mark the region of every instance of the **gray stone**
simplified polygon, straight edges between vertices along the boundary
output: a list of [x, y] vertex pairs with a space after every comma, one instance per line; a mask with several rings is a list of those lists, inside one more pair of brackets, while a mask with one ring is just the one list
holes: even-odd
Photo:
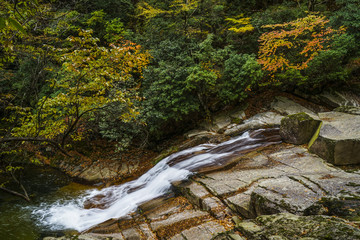
[[230, 116], [233, 120], [233, 123], [235, 120], [235, 122], [239, 120], [240, 120], [240, 121], [245, 119], [246, 116], [244, 111], [242, 110], [235, 110], [233, 111], [229, 114]]
[[353, 226], [347, 221], [332, 217], [322, 216], [298, 216], [286, 213], [287, 214], [266, 215], [258, 217], [254, 220], [247, 220], [240, 223], [237, 227], [244, 235], [250, 239], [258, 240], [263, 239], [287, 239], [291, 240], [304, 239], [323, 239], [346, 240], [360, 239], [360, 232], [359, 228]]
[[97, 163], [95, 163], [91, 166], [87, 167], [77, 174], [75, 174], [76, 177], [91, 182], [103, 182], [112, 179], [114, 179], [122, 175], [124, 176], [133, 173], [131, 172], [138, 168], [138, 163], [134, 164], [128, 164], [115, 161], [111, 164], [107, 164], [106, 166], [103, 166]]
[[219, 134], [212, 132], [205, 131], [196, 135], [195, 133], [193, 134], [188, 134], [188, 136], [191, 136], [190, 140], [184, 143], [178, 147], [179, 152], [180, 151], [189, 148], [194, 147], [201, 144], [206, 143], [218, 143], [226, 141], [229, 137]]
[[299, 113], [303, 112], [311, 116], [312, 118], [317, 119], [318, 119], [317, 114], [309, 109], [285, 97], [284, 97], [278, 96], [280, 97], [276, 97], [274, 101], [272, 102], [271, 107], [282, 114], [286, 115], [290, 115]]
[[140, 224], [139, 227], [146, 239], [151, 240], [155, 240], [157, 239], [156, 235], [152, 232], [148, 224], [144, 223], [145, 224]]
[[314, 100], [318, 100], [320, 103], [328, 105], [332, 107], [348, 106], [359, 107], [360, 105], [360, 97], [355, 94], [350, 92], [338, 91], [326, 91], [318, 95], [313, 97]]
[[126, 240], [139, 240], [143, 239], [138, 229], [134, 228], [130, 228], [130, 229], [123, 230], [122, 233]]
[[318, 137], [311, 146], [309, 150], [330, 162], [336, 165], [360, 164], [360, 116], [337, 112], [327, 112], [325, 113], [320, 113], [319, 116], [323, 123]]
[[241, 193], [234, 196], [230, 197], [226, 199], [227, 203], [231, 209], [235, 212], [236, 212], [241, 216], [247, 218], [254, 218], [257, 216], [256, 215], [253, 209], [252, 210], [250, 205], [251, 199], [251, 192], [247, 192], [245, 193]]
[[182, 212], [183, 208], [187, 208], [191, 204], [186, 200], [183, 199], [185, 198], [178, 199], [180, 198], [158, 198], [145, 203], [139, 207], [141, 210], [143, 215], [145, 215], [147, 219], [153, 221], [157, 221], [166, 219], [170, 216], [174, 216], [178, 213]]
[[222, 113], [214, 116], [213, 117], [211, 122], [207, 121], [208, 122], [203, 122], [203, 123], [199, 125], [206, 130], [212, 132], [218, 132], [227, 126], [231, 124], [231, 118], [226, 113]]
[[282, 149], [273, 153], [269, 154], [270, 159], [271, 158], [279, 163], [281, 163], [273, 167], [283, 172], [283, 175], [316, 174], [335, 172], [338, 170], [314, 154], [310, 154], [306, 149], [306, 148], [298, 146], [299, 147], [294, 147], [286, 149]]
[[199, 207], [199, 208], [208, 212], [213, 216], [214, 216], [218, 219], [223, 219], [226, 217], [227, 213], [226, 208], [227, 208], [221, 201], [221, 200], [211, 194], [205, 187], [198, 183], [193, 181], [189, 181], [189, 182], [182, 185], [178, 186], [178, 188], [189, 201], [193, 204]]
[[223, 132], [227, 127], [233, 123], [236, 125], [243, 121], [245, 118], [245, 114], [243, 110], [241, 109], [235, 109], [229, 112], [224, 112], [214, 115], [211, 122], [203, 122], [200, 126], [209, 132]]
[[213, 216], [217, 219], [221, 220], [226, 218], [227, 214], [226, 208], [227, 208], [218, 198], [214, 197], [207, 197], [209, 198], [202, 199], [202, 209], [207, 211]]
[[316, 191], [310, 187], [300, 179], [293, 178], [289, 177], [283, 177], [275, 179], [269, 179], [261, 181], [256, 189], [252, 192], [251, 197], [251, 204], [254, 209], [257, 216], [262, 215], [278, 213], [283, 212], [288, 212], [296, 214], [303, 215], [306, 209], [310, 207], [318, 201], [320, 200], [323, 195], [323, 191]]
[[[210, 173], [206, 174], [204, 178], [194, 178], [207, 187], [192, 183], [187, 189], [189, 194], [203, 199], [206, 194], [206, 189], [209, 189], [211, 194], [223, 199], [230, 209], [242, 216], [248, 218], [252, 218], [264, 214], [272, 214], [282, 212], [290, 212], [302, 215], [310, 211], [313, 206], [318, 204], [321, 199], [326, 196], [340, 198], [338, 195], [346, 189], [353, 193], [360, 191], [357, 187], [353, 187], [347, 186], [353, 184], [360, 184], [360, 179], [358, 174], [347, 173], [341, 170], [335, 168], [316, 155], [308, 153], [305, 147], [284, 147], [272, 153], [268, 153], [266, 157], [265, 153], [255, 154], [253, 153], [243, 157], [236, 166], [229, 170]], [[318, 212], [322, 211], [319, 207]], [[207, 198], [212, 199], [208, 195]]]
[[164, 227], [169, 226], [178, 222], [186, 220], [193, 218], [203, 217], [208, 215], [208, 213], [207, 212], [192, 210], [188, 210], [175, 214], [171, 215], [167, 218], [163, 220], [154, 221], [150, 224], [152, 229], [156, 231], [158, 229]]
[[170, 238], [172, 240], [187, 240], [180, 234], [176, 234], [176, 235]]
[[194, 129], [196, 130], [192, 130], [184, 134], [185, 137], [188, 138], [192, 138], [198, 136], [206, 135], [211, 134], [215, 134], [215, 133], [204, 130]]
[[213, 131], [215, 131], [217, 132], [221, 130], [227, 126], [231, 124], [231, 118], [229, 116], [225, 115], [221, 115], [219, 116], [215, 116], [213, 122]]
[[320, 125], [321, 121], [315, 120], [305, 113], [299, 113], [297, 114], [289, 115], [285, 117], [281, 120], [280, 135], [285, 142], [294, 144], [299, 145], [303, 144], [308, 143]]
[[215, 222], [216, 221], [211, 221], [195, 227], [189, 229], [182, 232], [181, 234], [187, 239], [207, 240], [211, 239], [217, 234], [225, 231], [225, 228], [221, 225]]
[[250, 118], [244, 121], [244, 123], [239, 125], [230, 125], [224, 132], [225, 135], [234, 136], [238, 135], [243, 132], [250, 129], [257, 129], [266, 127], [279, 126], [283, 117], [279, 114], [272, 112], [263, 112], [265, 113], [261, 113], [257, 114]]

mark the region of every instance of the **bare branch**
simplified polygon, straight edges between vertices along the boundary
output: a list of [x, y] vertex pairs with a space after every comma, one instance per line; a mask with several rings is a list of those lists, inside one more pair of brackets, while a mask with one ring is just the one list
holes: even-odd
[[12, 138], [1, 138], [0, 141], [0, 145], [1, 143], [12, 142], [20, 142], [24, 141], [33, 142], [45, 142], [50, 144], [56, 148], [64, 154], [69, 157], [72, 157], [68, 152], [55, 141], [50, 139], [34, 137], [14, 137]]
[[20, 197], [24, 199], [29, 202], [31, 201], [27, 194], [25, 195], [9, 189], [2, 187], [0, 187], [0, 190], [4, 191], [12, 195]]

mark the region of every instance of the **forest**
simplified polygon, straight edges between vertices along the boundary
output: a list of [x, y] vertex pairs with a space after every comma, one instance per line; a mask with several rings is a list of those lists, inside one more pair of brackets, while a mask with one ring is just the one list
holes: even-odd
[[360, 0], [137, 0], [2, 0], [0, 6], [0, 174], [11, 178], [0, 178], [0, 189], [30, 199], [25, 191], [16, 192], [6, 187], [10, 180], [20, 183], [20, 175], [26, 164], [52, 164], [54, 160], [69, 161], [80, 154], [91, 158], [94, 153], [93, 144], [112, 145], [114, 154], [121, 154], [132, 148], [156, 149], [158, 143], [192, 128], [201, 120], [210, 119], [213, 113], [246, 101], [250, 97], [272, 89], [293, 93], [297, 91], [316, 94], [328, 88], [359, 88], [360, 64]]

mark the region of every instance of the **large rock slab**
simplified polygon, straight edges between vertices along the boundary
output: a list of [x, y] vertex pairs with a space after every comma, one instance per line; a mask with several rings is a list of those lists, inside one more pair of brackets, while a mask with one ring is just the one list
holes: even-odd
[[[281, 213], [287, 212], [300, 215], [313, 214], [333, 214], [327, 208], [335, 204], [324, 201], [325, 197], [335, 203], [342, 199], [346, 194], [354, 198], [347, 204], [360, 207], [360, 203], [357, 199], [360, 192], [360, 175], [355, 173], [348, 173], [342, 170], [335, 168], [317, 156], [308, 152], [305, 147], [291, 147], [284, 144], [279, 146], [250, 153], [240, 158], [237, 164], [229, 169], [208, 173], [200, 177], [195, 177], [191, 183], [183, 186], [185, 196], [198, 206], [209, 211], [225, 203], [232, 211], [245, 218], [254, 218], [259, 215]], [[213, 205], [209, 203], [205, 200], [212, 200]], [[215, 199], [221, 199], [220, 203]]]
[[250, 239], [259, 240], [265, 239], [294, 240], [301, 239], [305, 240], [320, 239], [349, 240], [360, 239], [360, 229], [348, 222], [344, 220], [337, 218], [325, 216], [298, 216], [286, 213], [287, 214], [267, 215], [258, 217], [254, 220], [241, 221], [237, 226], [240, 232]]
[[[258, 187], [251, 193], [251, 200], [250, 204], [253, 208], [257, 216], [262, 215], [286, 212], [301, 215], [330, 214], [327, 206], [331, 206], [331, 202], [340, 204], [342, 201], [345, 205], [343, 198], [346, 196], [354, 201], [354, 203], [358, 208], [360, 205], [359, 199], [360, 186], [354, 186], [352, 183], [360, 184], [359, 175], [355, 175], [338, 172], [326, 175], [322, 174], [291, 176], [265, 180], [259, 183]], [[328, 199], [325, 203], [324, 198], [327, 197]]]
[[198, 183], [193, 181], [190, 181], [176, 187], [182, 192], [182, 193], [190, 202], [199, 207], [199, 208], [208, 212], [217, 219], [223, 220], [227, 217], [230, 217], [230, 214], [226, 205], [218, 198], [210, 193], [205, 187]]
[[281, 120], [280, 135], [285, 142], [294, 144], [299, 145], [303, 144], [308, 143], [320, 125], [321, 121], [315, 120], [311, 117], [305, 113], [299, 113], [297, 114], [289, 115], [285, 117]]
[[[206, 211], [202, 211], [196, 208], [184, 197], [173, 197], [169, 196], [156, 199], [141, 205], [138, 213], [134, 213], [130, 216], [119, 219], [110, 220], [91, 229], [86, 233], [78, 235], [79, 239], [86, 239], [86, 237], [102, 236], [106, 237], [110, 232], [114, 234], [116, 232], [117, 236], [123, 237], [122, 239], [174, 239], [182, 239], [182, 236], [194, 236], [198, 235], [199, 239], [210, 239], [214, 236], [227, 230], [233, 228], [233, 224], [227, 225], [221, 224], [212, 216]], [[107, 238], [98, 238], [102, 240]]]
[[173, 240], [180, 239], [184, 240], [188, 239], [207, 240], [213, 239], [213, 237], [217, 235], [219, 233], [225, 232], [226, 231], [224, 227], [215, 221], [211, 221], [192, 228], [188, 229], [184, 231], [180, 234], [178, 234], [171, 238]]
[[246, 117], [244, 112], [241, 108], [239, 109], [235, 109], [229, 112], [224, 112], [214, 115], [211, 122], [207, 121], [200, 124], [200, 128], [201, 127], [207, 131], [212, 132], [223, 132], [225, 128], [234, 123], [238, 124], [242, 122], [245, 118]]
[[312, 99], [317, 101], [322, 104], [328, 105], [335, 108], [336, 107], [345, 106], [360, 107], [360, 97], [357, 95], [353, 93], [344, 91], [326, 91], [320, 94], [321, 95], [312, 96]]
[[336, 165], [341, 165], [360, 164], [360, 116], [338, 112], [327, 112], [318, 114], [323, 123], [318, 137], [312, 145], [309, 150], [330, 162]]
[[289, 99], [285, 97], [279, 96], [275, 98], [275, 100], [271, 103], [271, 107], [275, 110], [279, 112], [284, 115], [290, 115], [299, 113], [303, 112], [309, 115], [313, 118], [316, 119], [318, 118], [316, 113], [313, 111]]
[[263, 112], [265, 113], [261, 113], [257, 114], [250, 118], [246, 120], [241, 124], [232, 124], [227, 127], [224, 132], [224, 134], [230, 136], [234, 136], [238, 135], [243, 132], [250, 129], [257, 129], [261, 128], [279, 126], [283, 117], [282, 115], [272, 112]]

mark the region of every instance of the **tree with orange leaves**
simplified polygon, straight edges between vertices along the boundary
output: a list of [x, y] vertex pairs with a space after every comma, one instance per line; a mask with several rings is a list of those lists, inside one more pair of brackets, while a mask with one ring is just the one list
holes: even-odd
[[279, 82], [276, 76], [287, 71], [299, 72], [307, 68], [312, 60], [321, 52], [329, 50], [331, 47], [331, 42], [338, 36], [345, 32], [345, 28], [334, 29], [328, 26], [329, 20], [322, 16], [310, 15], [309, 16], [292, 21], [287, 23], [270, 25], [263, 26], [263, 28], [271, 29], [272, 31], [262, 34], [259, 39], [260, 44], [259, 51], [259, 57], [258, 61], [269, 74], [270, 82]]

